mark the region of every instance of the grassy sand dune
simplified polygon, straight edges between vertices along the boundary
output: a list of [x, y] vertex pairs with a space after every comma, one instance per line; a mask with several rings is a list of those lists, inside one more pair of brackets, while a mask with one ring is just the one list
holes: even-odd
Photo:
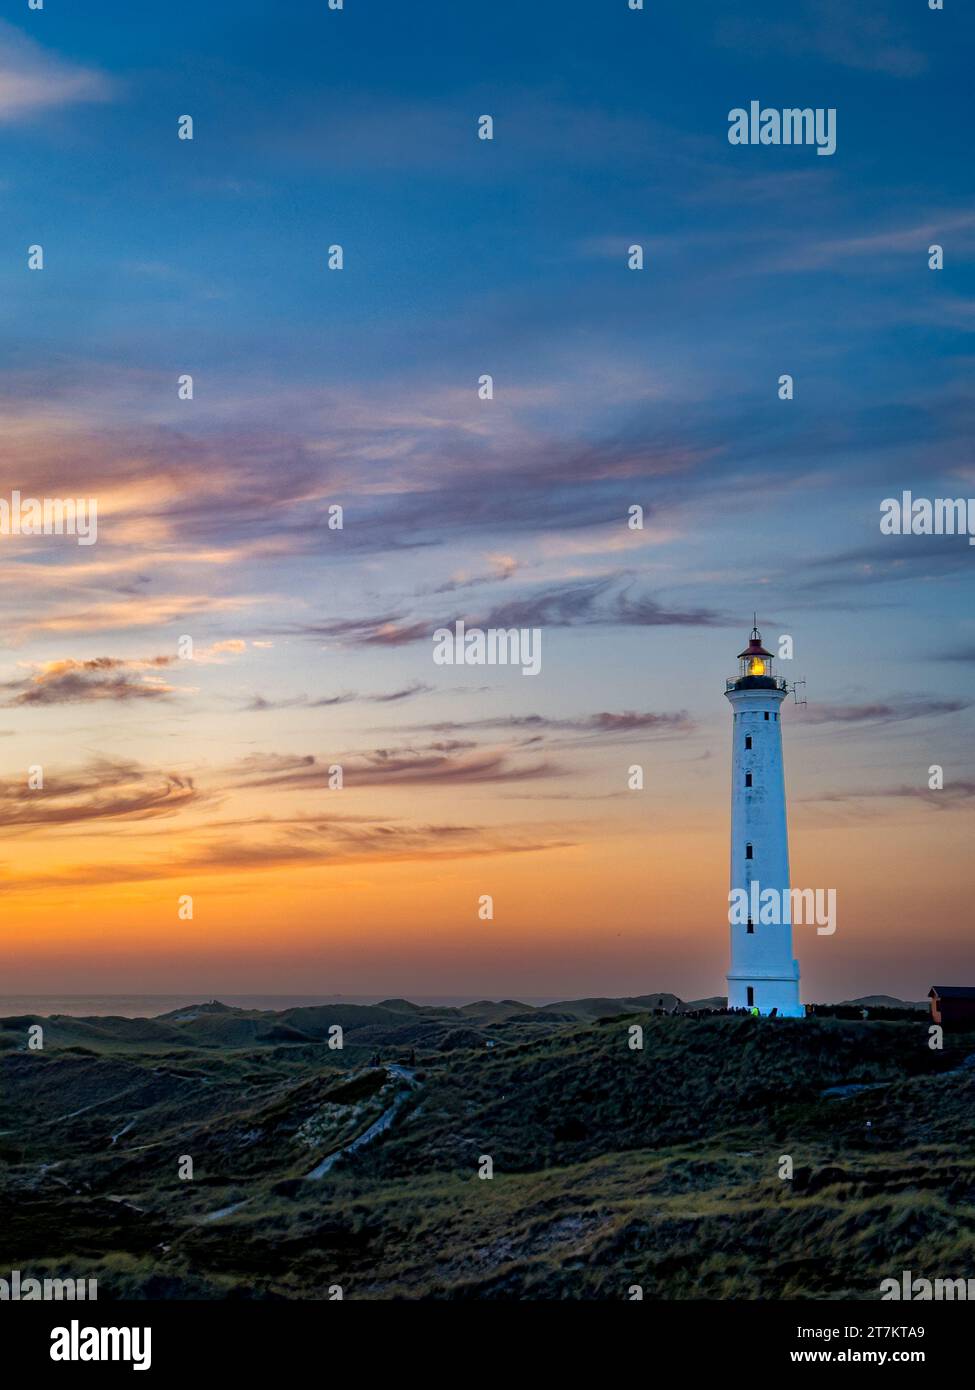
[[[651, 996], [590, 1016], [588, 1002], [533, 1011], [515, 1001], [441, 1010], [397, 1002], [255, 1015], [229, 1010], [177, 1020], [47, 1020], [44, 1051], [25, 1050], [27, 1019], [0, 1020], [0, 1222], [11, 1267], [99, 1278], [101, 1296], [323, 1298], [338, 1284], [348, 1297], [624, 1298], [634, 1283], [650, 1298], [877, 1298], [881, 1279], [904, 1268], [967, 1277], [975, 1266], [975, 1035], [947, 1036], [943, 1051], [931, 1051], [924, 1016], [893, 1021], [658, 1017], [633, 1008]], [[321, 1159], [342, 1152], [396, 1102], [389, 1129], [336, 1161], [318, 1182], [305, 1176]], [[327, 1047], [328, 1028], [339, 1021], [346, 1033], [342, 1051]], [[644, 1029], [642, 1050], [628, 1046], [634, 1024]], [[183, 1157], [193, 1158], [193, 1180], [178, 1177]], [[493, 1178], [478, 1177], [485, 1156], [493, 1163]]]

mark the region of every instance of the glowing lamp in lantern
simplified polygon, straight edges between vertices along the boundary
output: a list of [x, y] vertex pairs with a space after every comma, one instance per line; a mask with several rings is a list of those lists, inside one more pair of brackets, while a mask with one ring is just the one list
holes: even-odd
[[760, 632], [757, 627], [753, 627], [749, 643], [745, 650], [739, 654], [739, 680], [755, 680], [773, 682], [773, 655], [763, 646]]

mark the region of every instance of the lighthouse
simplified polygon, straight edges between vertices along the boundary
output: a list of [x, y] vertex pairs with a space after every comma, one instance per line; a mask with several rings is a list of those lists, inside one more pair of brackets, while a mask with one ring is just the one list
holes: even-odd
[[788, 838], [780, 711], [788, 689], [786, 682], [773, 673], [773, 656], [764, 646], [756, 625], [746, 648], [738, 655], [739, 675], [726, 681], [725, 693], [733, 711], [732, 794], [730, 882], [733, 895], [750, 905], [739, 913], [730, 913], [730, 968], [727, 976], [728, 1008], [756, 1007], [763, 1015], [775, 1009], [779, 1016], [801, 1017], [805, 1014], [799, 998], [799, 963], [793, 958]]

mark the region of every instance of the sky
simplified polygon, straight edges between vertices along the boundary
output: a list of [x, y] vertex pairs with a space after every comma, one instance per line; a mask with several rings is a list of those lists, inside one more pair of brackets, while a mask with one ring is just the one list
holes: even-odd
[[[975, 983], [971, 944], [975, 552], [963, 536], [881, 535], [883, 498], [975, 496], [972, 430], [975, 217], [969, 63], [975, 22], [962, 6], [817, 0], [629, 8], [624, 0], [494, 0], [489, 6], [383, 0], [205, 3], [8, 6], [0, 23], [0, 498], [96, 498], [98, 537], [0, 534], [0, 884], [4, 896], [0, 986], [4, 993], [135, 992], [544, 996], [725, 992], [731, 713], [722, 693], [756, 614], [767, 645], [794, 641], [779, 674], [807, 683], [783, 711], [793, 884], [837, 891], [836, 934], [794, 933], [807, 1002], [880, 992], [922, 999], [932, 983]], [[836, 109], [837, 149], [729, 144], [729, 111], [750, 104]], [[433, 631], [455, 623], [540, 629], [542, 667], [435, 665]]]

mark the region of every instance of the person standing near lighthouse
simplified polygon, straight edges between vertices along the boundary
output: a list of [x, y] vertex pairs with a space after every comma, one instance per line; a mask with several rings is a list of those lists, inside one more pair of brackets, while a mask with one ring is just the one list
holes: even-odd
[[801, 1017], [805, 1015], [799, 994], [799, 963], [793, 958], [787, 818], [780, 717], [780, 708], [787, 694], [787, 682], [773, 674], [773, 656], [764, 646], [756, 625], [746, 648], [739, 655], [739, 674], [726, 682], [725, 694], [733, 709], [732, 800], [730, 876], [731, 892], [753, 904], [766, 890], [773, 889], [781, 906], [774, 922], [763, 923], [753, 910], [743, 922], [731, 916], [730, 968], [727, 976], [728, 1008], [756, 1009], [765, 1016], [775, 1009], [778, 1016]]

